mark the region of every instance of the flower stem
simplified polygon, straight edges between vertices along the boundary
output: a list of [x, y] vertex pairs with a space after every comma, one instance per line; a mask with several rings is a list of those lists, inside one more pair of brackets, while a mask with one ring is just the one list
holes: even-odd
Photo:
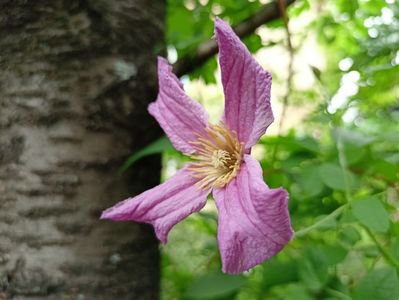
[[333, 296], [334, 296], [339, 299], [351, 300], [352, 298], [349, 296], [340, 291], [335, 290], [331, 288], [327, 287], [326, 290], [329, 293]]
[[392, 254], [388, 252], [385, 248], [376, 237], [372, 231], [368, 228], [366, 226], [362, 226], [373, 241], [384, 258], [385, 260], [397, 269], [399, 270], [399, 262]]
[[343, 173], [343, 177], [345, 186], [345, 195], [348, 202], [352, 201], [352, 198], [350, 190], [351, 189], [349, 181], [348, 171], [346, 158], [344, 152], [344, 147], [341, 135], [341, 133], [338, 133], [337, 143], [337, 147], [339, 163]]
[[[347, 164], [346, 159], [344, 153], [344, 149], [342, 139], [339, 132], [337, 143], [338, 156], [340, 165], [344, 173], [345, 191], [346, 197], [348, 202], [352, 202], [352, 196], [350, 190], [349, 180], [347, 172]], [[362, 226], [373, 241], [384, 258], [386, 262], [390, 264], [399, 270], [399, 261], [390, 253], [385, 248], [378, 240], [372, 231], [366, 226], [362, 225]]]
[[322, 219], [310, 226], [295, 232], [294, 236], [295, 238], [302, 237], [306, 235], [311, 231], [321, 226], [327, 222], [339, 216], [345, 209], [348, 205], [349, 204], [344, 204], [336, 209], [328, 215]]

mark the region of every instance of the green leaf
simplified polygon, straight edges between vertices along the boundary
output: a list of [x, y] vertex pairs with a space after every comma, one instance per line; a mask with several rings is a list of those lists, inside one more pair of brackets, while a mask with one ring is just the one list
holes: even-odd
[[347, 184], [348, 184], [349, 188], [353, 187], [354, 183], [354, 178], [352, 174], [348, 172], [344, 173], [344, 172], [340, 167], [340, 166], [329, 163], [325, 163], [319, 167], [319, 173], [322, 181], [329, 187], [336, 190], [340, 190], [342, 191], [346, 189], [346, 182], [344, 181], [348, 180]]
[[299, 183], [304, 194], [308, 197], [312, 197], [317, 195], [321, 193], [323, 190], [324, 185], [322, 181], [318, 172], [318, 167], [313, 165], [309, 165], [311, 166], [304, 167], [301, 171], [299, 181]]
[[132, 155], [127, 159], [119, 170], [118, 173], [120, 174], [124, 173], [127, 169], [137, 161], [142, 158], [153, 154], [161, 153], [165, 151], [174, 149], [168, 138], [165, 135], [157, 140], [151, 143], [137, 152]]
[[[291, 300], [312, 300], [316, 299], [311, 294], [306, 288], [304, 285], [297, 283], [293, 283], [289, 284], [283, 289], [277, 292], [277, 293], [279, 297], [278, 299]], [[270, 299], [268, 298], [261, 298], [264, 299]]]
[[291, 282], [297, 281], [297, 268], [295, 260], [284, 262], [280, 261], [274, 258], [274, 259], [267, 261], [263, 266], [263, 274], [262, 283], [263, 281], [262, 287], [267, 288], [277, 285], [285, 284]]
[[314, 138], [307, 136], [306, 137], [299, 139], [296, 140], [296, 143], [302, 147], [304, 149], [310, 152], [318, 153], [320, 150], [320, 146], [318, 142]]
[[346, 128], [337, 128], [333, 130], [333, 135], [336, 140], [341, 139], [344, 143], [348, 143], [359, 146], [360, 147], [367, 145], [373, 142], [374, 138], [370, 136], [368, 136], [358, 131], [351, 130]]
[[399, 222], [394, 222], [392, 225], [392, 231], [393, 235], [399, 238]]
[[342, 242], [348, 246], [352, 246], [361, 239], [361, 235], [359, 233], [355, 228], [351, 227], [344, 227], [346, 228], [339, 232], [339, 237]]
[[351, 1], [343, 0], [338, 0], [337, 2], [337, 6], [341, 11], [342, 12], [346, 12], [350, 14], [352, 16], [355, 14], [356, 10], [359, 6], [357, 0], [349, 0]]
[[[217, 235], [217, 217], [216, 212], [211, 212], [201, 211], [190, 218], [188, 219], [192, 222], [191, 224], [199, 231], [204, 232], [212, 236], [213, 237]], [[216, 242], [215, 245], [216, 247]]]
[[319, 248], [325, 255], [326, 257], [326, 261], [327, 265], [332, 266], [337, 264], [343, 261], [345, 258], [347, 254], [347, 250], [343, 247], [337, 244], [338, 245], [320, 245]]
[[322, 72], [321, 71], [320, 69], [314, 66], [310, 65], [310, 67], [315, 77], [320, 81]]
[[365, 276], [357, 285], [354, 290], [354, 300], [363, 300], [367, 299], [380, 300], [391, 300], [398, 299], [399, 295], [399, 281], [398, 276], [394, 268], [389, 267], [374, 270]]
[[255, 53], [257, 51], [262, 48], [262, 40], [260, 36], [256, 34], [253, 34], [243, 39], [244, 44], [246, 45], [248, 49], [251, 53]]
[[367, 151], [365, 147], [362, 147], [355, 144], [349, 143], [345, 143], [343, 146], [343, 150], [346, 161], [349, 165], [355, 164], [356, 163], [362, 160], [365, 156]]
[[309, 248], [305, 250], [302, 258], [298, 262], [298, 275], [301, 280], [311, 291], [316, 292], [321, 290], [328, 281], [328, 260], [324, 252], [317, 248]]
[[389, 181], [393, 182], [397, 182], [398, 180], [398, 173], [399, 169], [397, 165], [384, 160], [381, 160], [377, 162], [372, 166], [372, 170], [377, 173], [382, 175], [383, 177]]
[[305, 1], [300, 1], [290, 7], [289, 12], [290, 18], [292, 17], [296, 17], [300, 15], [303, 12], [310, 9], [310, 5], [308, 0], [303, 0]]
[[246, 278], [242, 276], [236, 276], [228, 275], [220, 273], [210, 273], [203, 276], [196, 278], [188, 288], [186, 292], [185, 296], [192, 299], [203, 299], [219, 297], [226, 296], [231, 294], [239, 290], [246, 282]]
[[386, 232], [389, 228], [389, 215], [383, 205], [378, 198], [371, 196], [362, 199], [351, 202], [352, 212], [355, 217], [360, 223], [377, 232]]
[[399, 260], [399, 239], [396, 238], [392, 244], [391, 249], [392, 247], [392, 252], [395, 258]]
[[337, 219], [335, 218], [327, 218], [328, 215], [319, 215], [315, 218], [314, 222], [316, 223], [321, 221], [322, 220], [323, 220], [321, 224], [318, 227], [319, 230], [326, 230], [333, 229], [337, 228]]
[[399, 132], [383, 132], [379, 134], [382, 141], [387, 141], [395, 143], [399, 143]]
[[217, 62], [215, 57], [212, 57], [203, 65], [199, 68], [193, 71], [189, 74], [190, 78], [190, 79], [194, 79], [201, 78], [205, 81], [206, 84], [216, 83], [215, 70], [216, 72], [217, 66]]

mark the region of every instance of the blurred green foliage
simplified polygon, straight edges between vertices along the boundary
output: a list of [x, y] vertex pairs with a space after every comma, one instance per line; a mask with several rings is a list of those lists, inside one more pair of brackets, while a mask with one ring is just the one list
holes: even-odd
[[[266, 135], [260, 142], [265, 152], [262, 164], [265, 180], [270, 187], [284, 186], [290, 193], [290, 210], [295, 237], [279, 255], [239, 277], [222, 275], [216, 239], [217, 229], [217, 213], [211, 210], [192, 216], [172, 230], [169, 244], [163, 248], [162, 277], [162, 299], [236, 299], [240, 300], [263, 299], [311, 300], [316, 299], [399, 300], [399, 176], [399, 6], [396, 1], [366, 0], [309, 1], [299, 0], [288, 10], [291, 21], [310, 11], [318, 15], [298, 36], [316, 35], [318, 44], [327, 60], [327, 68], [320, 70], [310, 65], [318, 83], [309, 90], [292, 90], [290, 101], [299, 106], [312, 102], [314, 109], [300, 126], [280, 136]], [[168, 5], [168, 23], [167, 40], [169, 47], [176, 49], [178, 58], [186, 55], [213, 34], [213, 18], [217, 15], [235, 24], [257, 11], [262, 5], [258, 0], [169, 0]], [[200, 78], [212, 83], [217, 61], [213, 59], [189, 76], [193, 78]], [[339, 106], [333, 103], [349, 76], [354, 78], [355, 89]], [[253, 53], [262, 46], [274, 47], [274, 44], [262, 45], [259, 36], [254, 35], [245, 41]], [[178, 166], [182, 164], [181, 154], [168, 151], [164, 159], [174, 161]], [[266, 25], [280, 31], [283, 25], [280, 20]]]
[[[207, 41], [213, 34], [214, 26], [213, 19], [217, 16], [227, 20], [233, 25], [247, 18], [256, 12], [262, 6], [258, 1], [238, 0], [188, 0], [169, 0], [167, 6], [167, 40], [168, 46], [176, 50], [178, 59], [193, 53], [201, 42]], [[216, 58], [214, 56], [202, 66], [190, 74], [190, 79], [200, 78], [204, 79], [206, 83], [216, 83], [214, 74], [217, 66]], [[256, 33], [244, 40], [246, 44], [251, 51], [256, 51], [262, 47], [261, 39]]]

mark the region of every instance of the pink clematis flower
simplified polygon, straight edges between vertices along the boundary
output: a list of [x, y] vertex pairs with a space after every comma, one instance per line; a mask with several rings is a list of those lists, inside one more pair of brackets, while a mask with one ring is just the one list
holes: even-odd
[[218, 242], [221, 255], [223, 273], [240, 273], [257, 265], [277, 254], [292, 237], [292, 230], [287, 205], [288, 193], [283, 188], [271, 189], [264, 182], [260, 165], [250, 154], [251, 148], [265, 132], [274, 119], [270, 104], [271, 75], [262, 69], [233, 31], [224, 21], [216, 19], [215, 31], [219, 48], [219, 58], [225, 97], [225, 110], [223, 120], [217, 125], [208, 124], [208, 116], [200, 104], [189, 98], [185, 93], [182, 86], [165, 59], [158, 58], [159, 93], [156, 101], [149, 105], [149, 113], [154, 116], [168, 136], [175, 148], [192, 157], [194, 162], [188, 164], [169, 180], [133, 198], [129, 198], [104, 211], [101, 218], [119, 221], [133, 221], [149, 223], [153, 225], [156, 235], [163, 243], [167, 243], [167, 235], [172, 227], [192, 213], [204, 208], [208, 195], [212, 192], [218, 211]]

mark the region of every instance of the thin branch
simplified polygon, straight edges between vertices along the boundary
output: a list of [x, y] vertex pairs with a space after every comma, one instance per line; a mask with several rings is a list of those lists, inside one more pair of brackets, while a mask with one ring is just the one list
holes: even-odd
[[[286, 34], [287, 43], [287, 47], [289, 54], [288, 72], [288, 76], [286, 82], [286, 89], [285, 94], [283, 98], [282, 105], [282, 111], [280, 119], [278, 125], [278, 131], [277, 135], [280, 136], [282, 132], [283, 124], [285, 118], [289, 100], [291, 90], [293, 74], [294, 50], [291, 39], [291, 35], [289, 27], [289, 20], [286, 9], [287, 9], [286, 4], [284, 0], [278, 0], [278, 4], [279, 10], [283, 20]], [[271, 161], [273, 165], [276, 160], [276, 156], [278, 151], [278, 144], [273, 147], [272, 157]]]
[[351, 300], [352, 298], [349, 296], [340, 291], [332, 289], [333, 288], [326, 287], [326, 291], [332, 295], [333, 296], [334, 296], [339, 299]]
[[[173, 66], [174, 73], [179, 77], [186, 74], [203, 65], [211, 57], [219, 51], [215, 39], [212, 39], [201, 44], [193, 54], [179, 59]], [[281, 15], [278, 2], [275, 1], [266, 5], [259, 11], [234, 27], [233, 28], [237, 35], [241, 38], [248, 36], [254, 32], [258, 28], [262, 25], [273, 20], [278, 19]], [[278, 0], [279, 2], [283, 2], [285, 6], [291, 5], [296, 0]]]
[[310, 226], [295, 232], [294, 237], [297, 238], [302, 237], [306, 235], [313, 230], [318, 228], [328, 222], [328, 221], [336, 219], [346, 208], [349, 205], [345, 204], [336, 209], [328, 215], [322, 219]]
[[289, 54], [288, 76], [286, 83], [286, 92], [283, 98], [283, 104], [281, 117], [279, 122], [278, 131], [278, 135], [280, 135], [282, 130], [283, 124], [285, 117], [292, 85], [293, 73], [294, 50], [292, 45], [290, 29], [289, 28], [289, 20], [286, 9], [286, 4], [284, 0], [278, 0], [279, 8], [284, 24], [286, 35], [287, 43], [287, 47]]
[[348, 173], [348, 168], [346, 159], [344, 151], [344, 146], [340, 132], [338, 132], [337, 141], [336, 147], [337, 147], [338, 156], [339, 164], [343, 173], [343, 177], [345, 186], [345, 193], [347, 201], [352, 201], [352, 198], [350, 190], [351, 189], [349, 176]]
[[362, 227], [366, 230], [366, 231], [370, 237], [374, 242], [380, 252], [384, 258], [386, 262], [387, 262], [393, 266], [398, 270], [399, 270], [399, 262], [390, 252], [386, 250], [384, 246], [376, 237], [370, 229], [365, 226]]
[[[344, 147], [341, 135], [341, 133], [338, 133], [337, 143], [337, 147], [339, 163], [344, 174], [343, 178], [345, 185], [345, 194], [348, 202], [352, 202], [352, 197], [350, 189], [349, 178], [347, 173], [348, 171], [347, 164], [344, 152]], [[386, 262], [390, 264], [399, 270], [399, 261], [391, 254], [377, 238], [371, 230], [366, 226], [362, 225], [362, 226], [373, 241], [384, 258]]]

